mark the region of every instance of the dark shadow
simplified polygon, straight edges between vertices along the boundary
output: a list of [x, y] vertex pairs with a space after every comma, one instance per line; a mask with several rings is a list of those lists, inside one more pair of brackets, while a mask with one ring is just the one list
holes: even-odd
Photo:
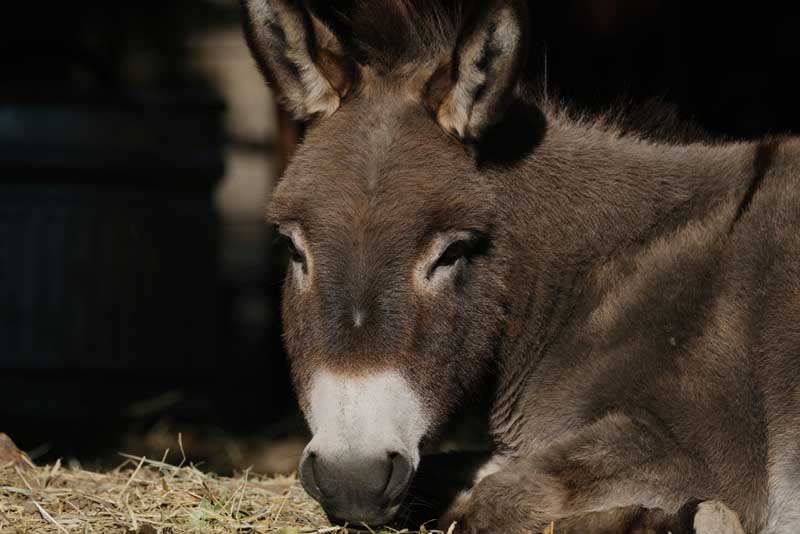
[[437, 526], [430, 523], [443, 515], [461, 492], [470, 489], [473, 485], [477, 472], [489, 459], [491, 455], [488, 451], [475, 451], [471, 452], [453, 452], [429, 455], [423, 457], [418, 471], [396, 521], [395, 528], [417, 530], [421, 524], [427, 524], [428, 529]]
[[502, 120], [489, 127], [477, 144], [477, 164], [480, 169], [498, 166], [508, 168], [516, 165], [530, 155], [543, 139], [547, 129], [546, 117], [541, 110], [515, 99], [503, 116]]

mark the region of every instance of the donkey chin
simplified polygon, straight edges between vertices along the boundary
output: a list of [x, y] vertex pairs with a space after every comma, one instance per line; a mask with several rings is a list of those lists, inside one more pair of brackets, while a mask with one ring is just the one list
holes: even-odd
[[306, 416], [314, 436], [305, 449], [300, 465], [300, 477], [305, 490], [320, 503], [333, 522], [364, 523], [368, 525], [382, 525], [393, 519], [405, 497], [420, 460], [419, 445], [427, 427], [427, 419], [418, 396], [399, 373], [388, 371], [364, 377], [345, 377], [326, 372], [319, 373], [313, 381], [307, 399]]

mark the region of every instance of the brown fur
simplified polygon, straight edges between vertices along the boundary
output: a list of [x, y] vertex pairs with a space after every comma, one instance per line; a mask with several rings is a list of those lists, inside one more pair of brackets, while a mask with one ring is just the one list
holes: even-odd
[[[387, 71], [360, 64], [360, 81], [334, 115], [313, 125], [276, 191], [269, 213], [274, 223], [301, 227], [308, 247], [310, 289], [301, 292], [290, 275], [287, 279], [283, 313], [293, 376], [302, 405], [311, 371], [320, 367], [353, 374], [388, 367], [400, 370], [417, 389], [438, 426], [474, 388], [496, 388], [491, 424], [497, 457], [506, 466], [479, 482], [456, 515], [466, 532], [534, 533], [556, 520], [590, 534], [621, 531], [692, 533], [697, 501], [719, 500], [740, 515], [745, 533], [786, 534], [800, 523], [800, 447], [800, 160], [799, 140], [778, 138], [757, 143], [660, 142], [632, 134], [617, 121], [578, 119], [543, 100], [531, 100], [521, 80], [513, 95], [494, 92], [507, 101], [475, 129], [476, 143], [465, 143], [444, 133], [425, 107], [442, 103], [442, 81], [437, 81], [434, 97], [420, 90], [419, 78], [429, 80], [439, 66], [454, 59], [446, 54], [435, 61], [419, 58], [413, 77], [398, 65]], [[411, 273], [434, 237], [458, 230], [480, 237], [484, 243], [460, 263], [452, 284], [433, 293], [415, 290]], [[364, 325], [354, 327], [353, 309], [363, 311]], [[505, 144], [520, 149], [504, 154]]]

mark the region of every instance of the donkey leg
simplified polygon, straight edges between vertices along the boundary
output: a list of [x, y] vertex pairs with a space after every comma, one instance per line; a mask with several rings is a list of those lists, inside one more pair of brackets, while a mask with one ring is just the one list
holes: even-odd
[[[499, 533], [512, 534], [540, 532], [552, 522], [589, 513], [632, 507], [663, 510], [668, 514], [674, 514], [695, 496], [709, 494], [702, 481], [710, 479], [702, 466], [683, 453], [657, 421], [644, 414], [634, 417], [613, 413], [548, 448], [544, 452], [517, 460], [479, 482], [470, 494], [469, 498], [454, 514], [461, 527], [458, 531], [473, 534]], [[443, 518], [446, 523], [452, 516]]]
[[406, 499], [398, 514], [396, 521], [392, 526], [400, 530], [404, 528], [414, 529], [420, 525], [440, 517], [459, 497], [467, 492], [473, 487], [481, 469], [489, 460], [492, 454], [488, 451], [473, 451], [469, 452], [453, 452], [432, 454], [423, 456], [416, 475], [408, 491]]
[[736, 513], [717, 501], [709, 501], [701, 502], [694, 500], [686, 504], [676, 513], [670, 514], [658, 509], [647, 509], [638, 507], [622, 508], [605, 512], [599, 512], [567, 518], [563, 520], [553, 522], [553, 529], [547, 533], [552, 532], [558, 534], [745, 534]]

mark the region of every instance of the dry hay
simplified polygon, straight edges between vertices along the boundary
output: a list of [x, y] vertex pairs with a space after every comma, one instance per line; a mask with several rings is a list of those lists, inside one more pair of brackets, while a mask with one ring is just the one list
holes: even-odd
[[[105, 534], [260, 533], [292, 534], [311, 533], [347, 533], [358, 529], [329, 526], [322, 511], [304, 492], [294, 477], [262, 477], [246, 471], [235, 477], [224, 477], [206, 473], [191, 465], [171, 465], [162, 461], [126, 456], [127, 460], [117, 468], [107, 473], [99, 473], [63, 466], [58, 462], [51, 466], [38, 467], [28, 462], [0, 462], [0, 534], [34, 534], [101, 533]], [[421, 527], [421, 533], [434, 532]]]

